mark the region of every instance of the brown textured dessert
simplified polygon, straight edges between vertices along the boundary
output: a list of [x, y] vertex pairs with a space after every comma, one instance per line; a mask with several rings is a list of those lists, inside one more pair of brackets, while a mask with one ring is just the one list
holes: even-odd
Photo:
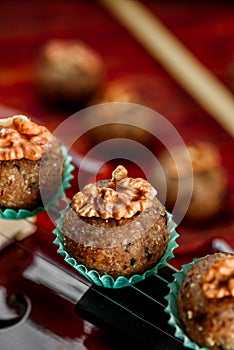
[[178, 297], [178, 310], [182, 326], [189, 337], [200, 346], [215, 350], [230, 350], [234, 349], [234, 255], [225, 253], [217, 253], [206, 257], [196, 262], [188, 271], [181, 286]]
[[104, 73], [103, 63], [102, 60], [96, 52], [83, 42], [74, 40], [64, 40], [54, 39], [47, 42], [41, 50], [36, 68], [35, 77], [35, 82], [39, 92], [48, 102], [57, 103], [57, 102], [64, 103], [68, 102], [77, 103], [82, 102], [91, 96], [100, 86], [102, 82]]
[[127, 177], [127, 170], [122, 166], [118, 166], [114, 172], [111, 180], [106, 180], [85, 186], [82, 192], [78, 192], [73, 198], [71, 206], [67, 211], [63, 219], [63, 233], [65, 250], [81, 264], [84, 264], [89, 269], [95, 269], [101, 274], [108, 274], [115, 278], [121, 275], [128, 277], [137, 273], [141, 273], [155, 265], [163, 255], [167, 247], [170, 235], [167, 215], [164, 208], [155, 196], [156, 192], [152, 186], [144, 179]]
[[61, 181], [63, 169], [63, 157], [60, 144], [52, 135], [46, 127], [36, 124], [24, 116], [18, 115], [5, 119], [0, 119], [0, 208], [23, 209], [32, 210], [48, 202], [56, 193]]
[[[90, 102], [91, 105], [104, 104], [96, 110], [94, 108], [91, 116], [85, 119], [84, 122], [86, 126], [90, 131], [88, 135], [92, 143], [99, 143], [106, 140], [118, 138], [137, 141], [144, 144], [149, 143], [152, 139], [152, 135], [148, 132], [152, 130], [152, 115], [145, 109], [143, 110], [142, 106], [143, 100], [140, 93], [134, 87], [133, 83], [125, 79], [117, 79], [110, 82], [100, 91], [99, 95]], [[117, 146], [122, 149], [126, 149], [126, 145], [124, 140]], [[104, 148], [105, 153], [109, 152], [108, 147]], [[98, 119], [99, 125], [96, 127]]]
[[99, 96], [96, 96], [96, 100], [95, 98], [93, 102], [96, 102], [93, 104], [100, 103], [117, 102], [136, 103], [140, 103], [142, 102], [142, 98], [141, 98], [139, 93], [134, 88], [133, 84], [127, 83], [129, 82], [125, 79], [117, 79], [119, 80], [114, 80], [110, 82], [99, 92]]
[[[226, 192], [226, 173], [221, 164], [220, 154], [215, 146], [209, 143], [199, 142], [195, 144], [188, 145], [187, 149], [181, 146], [175, 147], [174, 150], [174, 154], [176, 154], [176, 159], [173, 160], [171, 156], [167, 153], [162, 155], [160, 160], [164, 171], [167, 189], [166, 204], [171, 211], [177, 199], [178, 191], [178, 185], [181, 186], [181, 192], [184, 198], [188, 196], [190, 189], [188, 186], [188, 181], [189, 177], [193, 176], [193, 183], [192, 196], [185, 217], [191, 221], [204, 221], [212, 218], [222, 209]], [[191, 159], [191, 164], [193, 173], [190, 172], [186, 164], [186, 153], [187, 151]]]

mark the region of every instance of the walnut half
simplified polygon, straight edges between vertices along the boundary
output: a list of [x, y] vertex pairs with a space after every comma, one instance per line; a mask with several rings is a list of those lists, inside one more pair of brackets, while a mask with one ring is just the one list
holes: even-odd
[[25, 116], [17, 115], [12, 117], [4, 119], [0, 119], [0, 161], [5, 160], [11, 160], [20, 159], [24, 158], [32, 160], [37, 160], [41, 158], [42, 154], [45, 150], [46, 146], [52, 138], [52, 135], [46, 127], [38, 125]]
[[152, 206], [156, 191], [149, 182], [141, 178], [131, 178], [127, 176], [128, 174], [127, 170], [122, 166], [118, 166], [114, 171], [112, 175], [112, 179], [104, 186], [96, 186], [96, 184], [90, 184], [84, 187], [83, 191], [74, 195], [72, 202], [72, 207], [78, 216], [93, 217], [100, 217], [104, 219], [114, 218], [114, 219], [119, 220], [122, 218], [130, 218], [138, 212], [141, 212]]
[[207, 298], [219, 299], [225, 297], [234, 297], [234, 257], [228, 257], [219, 260], [212, 265], [202, 277], [202, 288], [204, 296]]

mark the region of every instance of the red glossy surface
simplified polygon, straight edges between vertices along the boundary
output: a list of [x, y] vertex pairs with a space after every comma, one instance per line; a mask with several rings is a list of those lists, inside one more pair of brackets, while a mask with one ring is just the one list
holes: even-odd
[[[0, 6], [0, 115], [5, 116], [11, 114], [11, 108], [32, 116], [46, 125], [52, 130], [79, 107], [61, 110], [45, 105], [38, 95], [33, 82], [35, 62], [41, 45], [49, 38], [74, 38], [83, 40], [99, 52], [105, 62], [107, 81], [117, 78], [128, 78], [142, 91], [146, 104], [159, 112], [173, 124], [186, 142], [193, 140], [207, 140], [215, 143], [221, 152], [223, 164], [228, 174], [228, 195], [223, 213], [213, 221], [204, 225], [189, 226], [182, 222], [178, 229], [181, 235], [179, 239], [180, 246], [176, 251], [176, 256], [172, 263], [178, 267], [183, 263], [189, 262], [192, 258], [201, 256], [210, 251], [210, 243], [214, 237], [224, 238], [234, 249], [234, 159], [233, 155], [234, 141], [221, 127], [194, 102], [114, 19], [98, 3], [79, 0], [57, 1], [9, 1], [2, 0]], [[52, 242], [54, 238], [52, 234], [53, 224], [45, 214], [40, 214], [37, 221], [47, 232], [39, 231], [21, 243], [28, 249], [29, 253], [13, 244], [0, 253], [0, 297], [4, 299], [5, 293], [23, 293], [29, 296], [32, 301], [32, 311], [29, 320], [22, 326], [0, 335], [0, 349], [7, 349], [86, 349], [115, 349], [114, 341], [105, 332], [98, 329], [74, 314], [74, 305], [55, 295], [49, 288], [35, 284], [22, 276], [23, 271], [34, 261], [33, 254], [39, 254], [48, 258], [62, 268], [76, 275], [74, 271], [64, 264]], [[206, 64], [228, 87], [232, 86], [227, 69], [234, 58], [234, 5], [227, 1], [177, 1], [143, 1], [187, 46], [201, 61]], [[75, 178], [72, 189], [68, 191], [68, 198], [77, 190], [77, 183]], [[85, 152], [88, 146], [84, 143], [78, 145], [80, 152]], [[85, 180], [92, 179], [92, 174], [83, 173]], [[109, 171], [111, 166], [103, 170], [104, 178]], [[138, 171], [132, 166], [131, 171]]]

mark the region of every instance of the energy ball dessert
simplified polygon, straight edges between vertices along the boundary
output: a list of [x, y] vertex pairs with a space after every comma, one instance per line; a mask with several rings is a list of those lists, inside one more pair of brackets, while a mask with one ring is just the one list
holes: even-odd
[[96, 52], [83, 42], [72, 40], [56, 40], [55, 39], [47, 42], [42, 49], [38, 59], [35, 75], [35, 82], [39, 92], [43, 98], [49, 102], [56, 103], [80, 103], [91, 97], [99, 88], [102, 82], [104, 74], [104, 68], [102, 60]]
[[136, 154], [136, 148], [145, 145], [150, 146], [153, 141], [152, 120], [153, 122], [153, 111], [139, 104], [119, 101], [112, 101], [114, 102], [102, 103], [89, 107], [83, 120], [83, 124], [87, 132], [85, 135], [85, 139], [91, 147], [95, 147], [96, 155], [104, 156], [108, 155], [110, 159], [115, 158], [133, 158]]
[[[171, 210], [176, 203], [178, 192], [178, 186], [181, 186], [183, 199], [189, 194], [190, 188], [188, 188], [188, 183], [189, 177], [193, 177], [193, 186], [191, 199], [185, 218], [193, 222], [200, 222], [208, 220], [212, 218], [222, 209], [226, 192], [226, 186], [227, 180], [225, 171], [221, 164], [220, 154], [215, 146], [209, 143], [200, 142], [189, 146], [186, 148], [179, 146], [174, 148], [174, 153], [176, 156], [176, 160], [173, 160], [170, 154], [164, 153], [161, 157], [160, 161], [165, 175], [167, 191], [166, 202], [167, 207]], [[187, 154], [184, 153], [187, 151], [191, 159], [192, 173], [188, 169], [186, 161]]]
[[206, 257], [198, 261], [190, 268], [185, 277], [179, 291], [178, 300], [178, 310], [181, 323], [184, 330], [191, 340], [198, 344], [199, 346], [214, 350], [234, 350], [234, 255], [225, 253], [217, 253]]
[[[149, 142], [152, 138], [152, 135], [146, 130], [152, 130], [152, 118], [148, 115], [146, 111], [143, 112], [141, 107], [139, 107], [143, 102], [140, 95], [134, 87], [129, 84], [124, 80], [118, 79], [107, 84], [97, 97], [90, 103], [94, 105], [99, 104], [106, 104], [101, 107], [100, 115], [97, 115], [95, 119], [93, 115], [84, 121], [88, 128], [93, 130], [88, 134], [92, 142], [97, 143], [111, 139], [122, 138], [130, 139], [144, 144]], [[97, 118], [99, 121], [99, 126], [95, 127]], [[123, 148], [125, 148], [124, 140], [122, 140]], [[108, 148], [103, 151], [108, 153]]]
[[142, 102], [142, 99], [140, 95], [134, 87], [134, 86], [126, 81], [126, 79], [117, 79], [119, 80], [114, 80], [106, 84], [103, 88], [99, 93], [99, 94], [94, 101], [94, 102], [98, 103], [119, 102], [140, 103]]
[[74, 195], [71, 205], [64, 215], [62, 227], [64, 248], [69, 255], [75, 259], [79, 264], [83, 264], [90, 270], [94, 269], [102, 275], [106, 274], [116, 278], [120, 276], [128, 277], [134, 274], [140, 274], [151, 268], [161, 259], [167, 248], [170, 236], [170, 232], [167, 213], [162, 205], [156, 197], [156, 190], [145, 180], [141, 178], [134, 178], [128, 177], [128, 171], [122, 166], [118, 166], [113, 172], [111, 180], [103, 180], [85, 186], [82, 191]]
[[0, 209], [3, 210], [9, 208], [16, 210], [21, 209], [32, 210], [50, 201], [56, 193], [61, 181], [63, 170], [63, 156], [60, 143], [50, 132], [46, 127], [37, 124], [33, 122], [25, 116], [17, 115], [12, 117], [4, 119], [0, 119]]

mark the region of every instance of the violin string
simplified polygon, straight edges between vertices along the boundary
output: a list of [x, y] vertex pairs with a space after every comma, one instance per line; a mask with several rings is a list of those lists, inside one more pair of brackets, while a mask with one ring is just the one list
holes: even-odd
[[[165, 305], [164, 305], [156, 299], [151, 296], [148, 294], [144, 292], [139, 288], [135, 285], [130, 285], [128, 286], [132, 288], [136, 291], [144, 297], [145, 297], [154, 302], [161, 305], [161, 306], [165, 307]], [[164, 278], [156, 273], [152, 275], [152, 276], [161, 280], [165, 283], [168, 284], [169, 282]], [[31, 221], [31, 224], [36, 225], [38, 229], [44, 232], [45, 233], [50, 234], [50, 232], [49, 232], [39, 225], [37, 224], [39, 223], [32, 223]], [[54, 209], [54, 213], [58, 215], [59, 213], [55, 210]], [[84, 281], [80, 279], [78, 280], [84, 283]], [[171, 265], [167, 264], [168, 267], [171, 267], [169, 266]], [[28, 223], [30, 221], [26, 219]]]
[[[168, 336], [179, 342], [181, 342], [180, 340], [176, 338], [172, 335], [165, 331], [161, 328], [157, 327], [156, 325], [149, 321], [139, 315], [135, 313], [134, 312], [123, 305], [119, 303], [113, 299], [107, 296], [100, 291], [95, 289], [94, 291], [99, 294], [106, 299], [117, 305], [119, 307], [120, 307], [126, 311], [139, 319], [144, 322], [148, 324], [154, 328], [161, 331], [162, 332]], [[164, 305], [163, 305], [156, 300], [150, 297], [153, 300], [158, 303], [162, 306], [164, 307]], [[142, 293], [146, 296], [148, 297], [150, 296], [145, 293]]]
[[[158, 327], [154, 324], [125, 306], [111, 298], [106, 295], [99, 290], [95, 289], [93, 289], [94, 292], [99, 294], [100, 295], [105, 299], [110, 301], [122, 309], [123, 309], [130, 314], [141, 320], [143, 322], [162, 332], [168, 336], [181, 343], [181, 341], [162, 329]], [[32, 252], [29, 248], [25, 247], [20, 241], [13, 240], [14, 243], [20, 248], [30, 253], [35, 255], [53, 265], [57, 267], [56, 263], [45, 257], [36, 252]], [[164, 308], [165, 306], [156, 299], [152, 298], [152, 297], [135, 286], [131, 285], [130, 287], [133, 288], [144, 297], [149, 299], [158, 304]], [[91, 287], [92, 283], [81, 278], [80, 278], [79, 274], [76, 274], [75, 278], [81, 283], [87, 285], [85, 286]], [[64, 269], [60, 266], [58, 267], [66, 273], [73, 277], [75, 276], [70, 272]], [[0, 231], [0, 235], [7, 239], [7, 235]], [[41, 230], [41, 227], [37, 224], [33, 223], [31, 224], [36, 225], [39, 230]], [[48, 231], [43, 228], [43, 232], [50, 234]], [[155, 277], [159, 277], [157, 276], [155, 275]]]
[[[123, 309], [127, 312], [133, 315], [142, 321], [159, 330], [163, 332], [174, 339], [179, 340], [165, 331], [161, 329], [143, 317], [135, 313], [129, 308], [128, 308], [120, 303], [111, 298], [110, 298], [99, 290], [95, 289], [93, 289], [94, 292], [100, 294], [104, 299], [108, 299], [119, 307]], [[16, 245], [22, 249], [27, 251], [32, 254], [47, 261], [49, 263], [57, 267], [58, 267], [56, 263], [53, 261], [37, 252], [33, 252], [28, 248], [23, 245], [20, 241], [13, 240]], [[133, 288], [135, 291], [145, 298], [146, 298], [158, 304], [165, 309], [165, 305], [160, 302], [160, 301], [154, 298], [150, 295], [140, 289], [135, 285], [130, 285], [129, 287]], [[32, 222], [26, 218], [25, 219], [26, 221], [32, 225], [37, 227], [37, 229], [44, 233], [48, 234], [52, 234], [50, 232], [37, 223], [33, 222]], [[76, 274], [75, 277], [80, 283], [84, 284], [89, 287], [91, 287], [92, 283], [83, 279], [78, 275], [80, 274]], [[155, 273], [152, 277], [158, 278], [167, 284], [169, 283], [166, 279]], [[65, 269], [61, 266], [59, 266], [59, 268], [73, 277], [75, 276], [69, 271]], [[0, 231], [0, 235], [7, 239], [7, 235]], [[168, 263], [167, 266], [171, 268], [171, 267]]]

